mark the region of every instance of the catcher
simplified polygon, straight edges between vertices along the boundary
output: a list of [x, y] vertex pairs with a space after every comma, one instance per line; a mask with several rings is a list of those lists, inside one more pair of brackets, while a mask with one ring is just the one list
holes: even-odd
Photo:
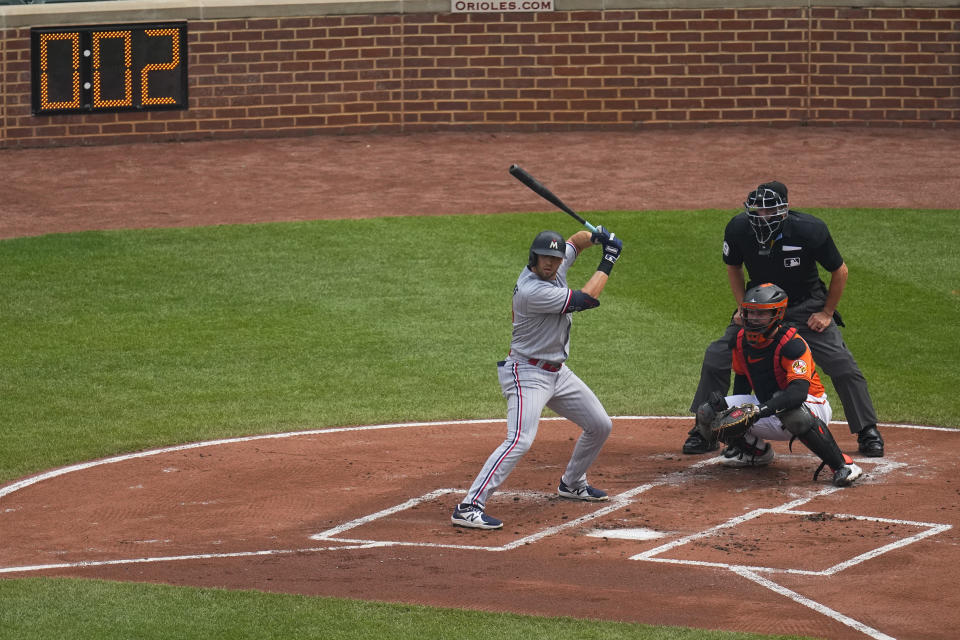
[[726, 446], [721, 455], [723, 464], [733, 467], [763, 466], [773, 461], [774, 451], [766, 440], [799, 440], [823, 461], [813, 476], [815, 480], [825, 465], [833, 471], [833, 484], [839, 487], [850, 486], [863, 472], [848, 455], [842, 453], [827, 426], [833, 414], [807, 344], [797, 333], [796, 327], [782, 324], [788, 300], [787, 294], [777, 285], [766, 283], [747, 290], [739, 308], [744, 324], [731, 343], [734, 378], [733, 395], [725, 397], [716, 392], [697, 410], [696, 427], [708, 442], [722, 441]]

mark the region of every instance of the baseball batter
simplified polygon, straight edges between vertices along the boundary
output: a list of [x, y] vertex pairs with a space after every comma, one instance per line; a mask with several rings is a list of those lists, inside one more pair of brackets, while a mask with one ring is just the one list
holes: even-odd
[[[597, 457], [612, 428], [611, 419], [591, 389], [564, 364], [569, 354], [572, 313], [598, 307], [598, 299], [622, 250], [622, 241], [602, 226], [594, 232], [579, 231], [566, 240], [556, 231], [543, 231], [535, 237], [530, 248], [528, 261], [514, 286], [512, 336], [508, 358], [498, 363], [499, 382], [507, 404], [507, 437], [488, 458], [463, 500], [453, 511], [451, 522], [457, 526], [481, 529], [500, 529], [503, 522], [485, 513], [485, 505], [492, 494], [505, 480], [534, 442], [543, 408], [547, 407], [578, 425], [583, 431], [576, 443], [567, 467], [559, 480], [558, 493], [563, 498], [590, 501], [605, 501], [608, 494], [587, 484], [586, 472]], [[571, 290], [567, 284], [567, 272], [581, 252], [594, 244], [602, 245], [603, 253], [597, 270], [580, 290]]]

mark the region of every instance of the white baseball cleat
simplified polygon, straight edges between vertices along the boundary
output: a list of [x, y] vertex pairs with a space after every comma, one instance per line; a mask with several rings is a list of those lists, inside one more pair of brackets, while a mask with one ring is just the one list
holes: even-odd
[[721, 453], [721, 463], [726, 466], [739, 468], [742, 467], [765, 466], [771, 463], [774, 457], [774, 452], [769, 443], [764, 443], [764, 448], [760, 449], [749, 445], [744, 446], [740, 444], [727, 446]]
[[834, 472], [833, 479], [833, 484], [838, 487], [844, 487], [849, 486], [862, 475], [862, 469], [854, 463], [850, 462]]

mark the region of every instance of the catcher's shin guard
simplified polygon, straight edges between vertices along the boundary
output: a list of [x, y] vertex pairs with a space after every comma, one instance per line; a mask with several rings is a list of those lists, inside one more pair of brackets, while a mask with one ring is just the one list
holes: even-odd
[[[827, 425], [803, 406], [781, 414], [780, 418], [785, 427], [825, 464], [834, 472], [853, 461], [842, 453]], [[813, 477], [816, 478], [823, 466], [822, 464]]]

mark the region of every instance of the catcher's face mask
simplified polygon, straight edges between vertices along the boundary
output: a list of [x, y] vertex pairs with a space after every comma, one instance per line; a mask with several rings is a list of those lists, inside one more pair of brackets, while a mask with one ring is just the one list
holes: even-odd
[[763, 305], [744, 303], [741, 307], [741, 313], [747, 342], [756, 347], [766, 346], [770, 341], [771, 337], [779, 327], [783, 319], [786, 305]]
[[740, 306], [740, 313], [748, 343], [756, 347], [763, 347], [767, 345], [782, 322], [784, 318], [788, 302], [788, 297], [784, 290], [771, 283], [764, 283], [753, 287], [746, 292]]

